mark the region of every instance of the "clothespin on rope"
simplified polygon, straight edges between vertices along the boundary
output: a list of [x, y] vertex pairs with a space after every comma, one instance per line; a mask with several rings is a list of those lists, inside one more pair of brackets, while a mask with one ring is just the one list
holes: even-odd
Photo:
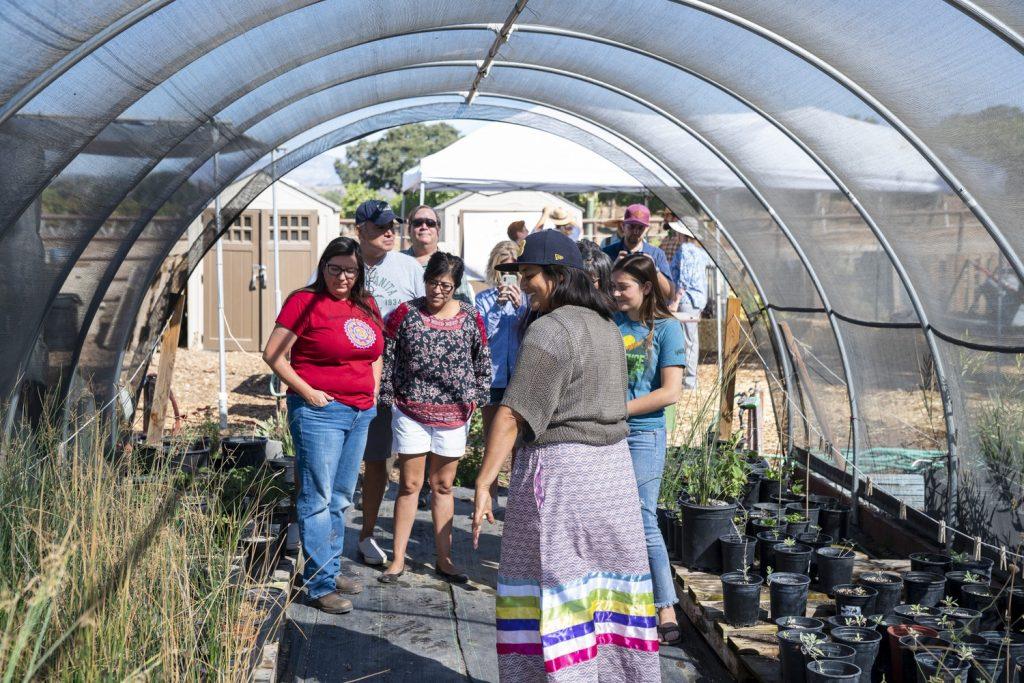
[[1005, 545], [1001, 545], [999, 553], [999, 566], [1000, 570], [1005, 571], [1007, 570], [1007, 553]]
[[974, 547], [973, 556], [976, 561], [981, 559], [981, 555], [982, 543], [980, 535], [974, 538]]
[[899, 515], [899, 520], [907, 520], [907, 507], [905, 501], [901, 500], [900, 502]]
[[946, 544], [946, 523], [943, 519], [940, 523], [938, 534], [938, 544]]
[[873, 481], [869, 475], [866, 479], [865, 494], [864, 492], [865, 497], [870, 497], [873, 493]]

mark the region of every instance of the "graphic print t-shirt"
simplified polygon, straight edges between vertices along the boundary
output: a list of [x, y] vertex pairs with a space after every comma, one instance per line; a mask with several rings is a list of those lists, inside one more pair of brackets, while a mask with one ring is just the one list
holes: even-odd
[[385, 318], [400, 304], [424, 295], [423, 268], [414, 258], [399, 252], [388, 252], [376, 266], [366, 266], [366, 290], [373, 296], [381, 313]]
[[[276, 322], [296, 334], [298, 338], [291, 349], [291, 365], [299, 376], [314, 388], [323, 391], [341, 403], [362, 410], [369, 409], [373, 404], [374, 383], [372, 365], [382, 354], [384, 346], [383, 332], [378, 322], [349, 300], [338, 300], [329, 294], [299, 291], [292, 294], [284, 304]], [[377, 308], [372, 298], [367, 302], [373, 311]]]
[[[628, 381], [627, 401], [646, 395], [662, 387], [660, 369], [671, 366], [686, 366], [685, 337], [680, 323], [675, 318], [656, 320], [652, 347], [648, 350], [644, 345], [650, 329], [641, 322], [633, 321], [624, 313], [615, 313], [614, 319], [622, 336], [626, 354]], [[634, 415], [627, 419], [630, 429], [639, 431], [660, 429], [665, 427], [664, 408], [641, 415]]]

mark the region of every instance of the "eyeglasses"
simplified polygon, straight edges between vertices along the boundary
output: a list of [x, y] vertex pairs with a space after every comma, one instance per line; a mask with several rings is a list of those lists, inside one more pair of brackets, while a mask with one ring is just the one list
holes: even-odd
[[325, 272], [332, 277], [338, 278], [344, 276], [348, 278], [355, 278], [358, 274], [358, 268], [344, 268], [331, 264], [327, 264], [325, 267]]
[[435, 289], [445, 294], [450, 294], [455, 288], [454, 284], [441, 282], [434, 280], [429, 280], [425, 283], [428, 289]]
[[436, 228], [438, 224], [436, 220], [432, 219], [420, 218], [416, 218], [411, 221], [412, 227], [419, 227], [425, 225], [430, 228]]

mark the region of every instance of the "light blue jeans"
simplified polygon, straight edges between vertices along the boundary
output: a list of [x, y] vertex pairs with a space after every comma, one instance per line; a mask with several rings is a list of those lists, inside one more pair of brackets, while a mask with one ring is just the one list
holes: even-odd
[[316, 599], [335, 590], [335, 579], [340, 570], [340, 558], [344, 547], [345, 511], [351, 505], [366, 442], [369, 424], [376, 413], [375, 406], [362, 411], [334, 400], [321, 408], [312, 406], [297, 396], [289, 395], [287, 399], [289, 428], [295, 445], [299, 488], [297, 506], [301, 541], [305, 557], [304, 576], [309, 599]]
[[672, 605], [678, 602], [670, 564], [664, 540], [658, 526], [656, 511], [665, 461], [666, 447], [666, 431], [662, 428], [649, 431], [640, 431], [631, 429], [627, 439], [638, 487], [649, 562], [652, 576], [654, 604], [659, 608]]

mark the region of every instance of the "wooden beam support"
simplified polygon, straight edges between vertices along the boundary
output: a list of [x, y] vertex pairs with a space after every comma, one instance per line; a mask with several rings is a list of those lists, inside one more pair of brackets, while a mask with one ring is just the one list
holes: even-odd
[[146, 442], [150, 445], [159, 447], [162, 443], [166, 410], [170, 392], [175, 360], [186, 296], [182, 293], [178, 297], [169, 323], [163, 334], [156, 383], [149, 418]]
[[831, 429], [824, 412], [811, 388], [810, 378], [799, 347], [794, 338], [787, 322], [780, 322], [779, 327], [792, 359], [799, 383], [803, 389], [802, 393], [807, 400], [814, 415], [817, 420], [830, 455], [837, 465], [845, 471], [846, 467], [846, 460], [836, 447]]
[[731, 438], [734, 412], [735, 385], [739, 356], [740, 326], [741, 303], [737, 297], [729, 297], [726, 304], [725, 334], [723, 345], [723, 385], [721, 389], [718, 434], [719, 440], [727, 440]]

